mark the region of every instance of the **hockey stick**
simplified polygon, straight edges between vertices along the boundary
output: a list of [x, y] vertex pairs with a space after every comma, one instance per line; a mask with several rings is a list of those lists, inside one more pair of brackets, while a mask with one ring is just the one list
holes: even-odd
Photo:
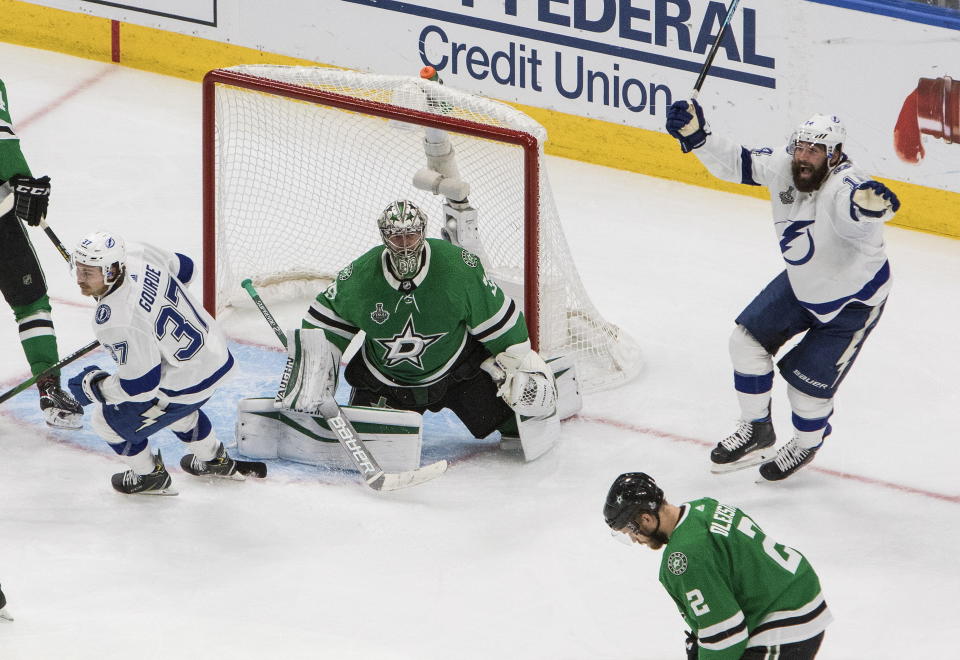
[[38, 226], [43, 230], [58, 251], [68, 264], [71, 262], [71, 254], [64, 246], [58, 237], [49, 226], [45, 217], [40, 222]]
[[697, 99], [701, 89], [718, 49], [723, 36], [730, 22], [740, 0], [732, 0], [731, 4], [727, 11], [726, 15], [714, 42], [700, 71], [689, 99]]
[[[389, 473], [383, 471], [340, 408], [336, 401], [332, 400], [321, 407], [320, 413], [336, 433], [338, 439], [363, 477], [366, 484], [375, 491], [389, 491], [419, 484], [441, 475], [447, 468], [447, 462], [443, 460], [407, 472]], [[240, 284], [247, 292], [284, 347], [287, 347], [287, 338], [254, 287], [249, 277]]]
[[[63, 244], [48, 224], [44, 216], [38, 225], [44, 232], [64, 259], [70, 264], [70, 253], [66, 249]], [[0, 199], [4, 199], [0, 204], [0, 216], [4, 215], [12, 210], [14, 202], [7, 203], [7, 199], [12, 199], [13, 191], [8, 181], [4, 182], [0, 187]]]
[[39, 379], [69, 364], [95, 349], [100, 345], [98, 341], [94, 340], [58, 362], [43, 371], [20, 384], [0, 396], [0, 404], [31, 386]]

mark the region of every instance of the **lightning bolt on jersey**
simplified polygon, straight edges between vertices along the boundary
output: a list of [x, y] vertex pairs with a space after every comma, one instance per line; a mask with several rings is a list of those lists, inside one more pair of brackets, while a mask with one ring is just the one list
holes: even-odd
[[737, 183], [768, 186], [772, 204], [774, 226], [778, 243], [793, 292], [802, 305], [825, 323], [836, 316], [847, 303], [857, 301], [874, 307], [886, 299], [891, 285], [891, 274], [882, 234], [882, 223], [857, 221], [851, 214], [851, 194], [856, 187], [871, 179], [844, 155], [842, 162], [829, 171], [826, 179], [818, 190], [811, 193], [802, 193], [795, 190], [791, 170], [792, 156], [783, 148], [777, 151], [770, 148], [748, 149], [716, 135], [710, 135], [705, 144], [694, 152], [711, 173], [719, 178]]
[[810, 564], [800, 552], [771, 540], [751, 518], [738, 509], [724, 505], [711, 498], [704, 498], [683, 504], [683, 513], [664, 550], [660, 571], [660, 581], [675, 602], [688, 625], [698, 634], [700, 659], [739, 659], [747, 647], [780, 645], [802, 641], [818, 635], [833, 620], [821, 591], [819, 579]]
[[0, 78], [0, 183], [7, 181], [16, 174], [32, 175], [21, 151], [20, 141], [14, 130], [10, 112], [7, 92], [4, 82]]
[[387, 385], [417, 387], [436, 382], [446, 375], [463, 351], [469, 335], [481, 341], [494, 356], [512, 345], [529, 341], [522, 313], [516, 304], [485, 272], [480, 260], [469, 252], [440, 239], [426, 239], [424, 266], [413, 280], [401, 281], [395, 278], [387, 266], [387, 253], [384, 245], [373, 248], [346, 267], [310, 307], [303, 321], [303, 328], [323, 328], [327, 339], [343, 350], [360, 330], [366, 332], [360, 354], [369, 369]]
[[158, 399], [180, 404], [197, 403], [209, 398], [233, 368], [234, 360], [228, 349], [225, 336], [214, 320], [186, 289], [194, 274], [193, 261], [184, 255], [168, 252], [149, 245], [128, 244], [125, 275], [122, 282], [98, 301], [92, 325], [97, 339], [107, 349], [117, 366], [116, 372], [99, 383], [107, 404]]

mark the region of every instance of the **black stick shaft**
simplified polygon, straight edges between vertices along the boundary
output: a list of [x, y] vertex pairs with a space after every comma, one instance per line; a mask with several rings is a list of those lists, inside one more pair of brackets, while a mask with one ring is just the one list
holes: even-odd
[[693, 88], [691, 98], [696, 100], [714, 59], [722, 39], [740, 0], [732, 0], [731, 4], [727, 11], [726, 15], [714, 42], [702, 67]]
[[45, 370], [18, 385], [0, 396], [0, 404], [28, 388], [41, 378], [49, 374], [57, 371], [98, 347], [100, 345], [98, 341], [94, 340]]

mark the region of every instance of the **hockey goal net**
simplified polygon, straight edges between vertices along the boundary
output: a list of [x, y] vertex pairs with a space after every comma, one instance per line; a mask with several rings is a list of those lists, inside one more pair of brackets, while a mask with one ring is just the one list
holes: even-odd
[[454, 150], [459, 173], [470, 186], [469, 203], [476, 210], [485, 268], [523, 307], [533, 344], [546, 358], [569, 353], [576, 362], [582, 391], [591, 392], [619, 385], [640, 372], [642, 354], [632, 338], [600, 316], [584, 290], [565, 238], [543, 165], [544, 128], [526, 115], [505, 104], [416, 77], [374, 75], [329, 68], [253, 65], [211, 71], [204, 80], [204, 303], [212, 315], [249, 302], [239, 283], [248, 276], [274, 299], [288, 291], [315, 294], [344, 266], [380, 241], [375, 220], [391, 200], [411, 199], [429, 216], [428, 235], [440, 236], [445, 198], [413, 187], [412, 176], [425, 166], [424, 131], [446, 131]]

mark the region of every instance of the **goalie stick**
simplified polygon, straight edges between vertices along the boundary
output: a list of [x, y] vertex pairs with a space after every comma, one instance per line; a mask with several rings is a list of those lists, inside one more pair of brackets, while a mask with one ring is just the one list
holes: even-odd
[[[327, 404], [322, 406], [320, 412], [332, 429], [336, 431], [338, 440], [345, 449], [367, 485], [375, 491], [390, 491], [420, 484], [441, 475], [447, 468], [447, 462], [443, 460], [409, 471], [394, 473], [384, 472], [372, 455], [336, 402], [332, 400]], [[254, 287], [249, 277], [240, 284], [247, 292], [284, 347], [287, 345], [287, 338]]]
[[701, 68], [699, 75], [694, 85], [690, 98], [695, 100], [699, 95], [701, 89], [723, 37], [740, 0], [732, 0], [731, 4], [727, 11], [726, 15], [715, 40], [712, 45], [705, 61]]

